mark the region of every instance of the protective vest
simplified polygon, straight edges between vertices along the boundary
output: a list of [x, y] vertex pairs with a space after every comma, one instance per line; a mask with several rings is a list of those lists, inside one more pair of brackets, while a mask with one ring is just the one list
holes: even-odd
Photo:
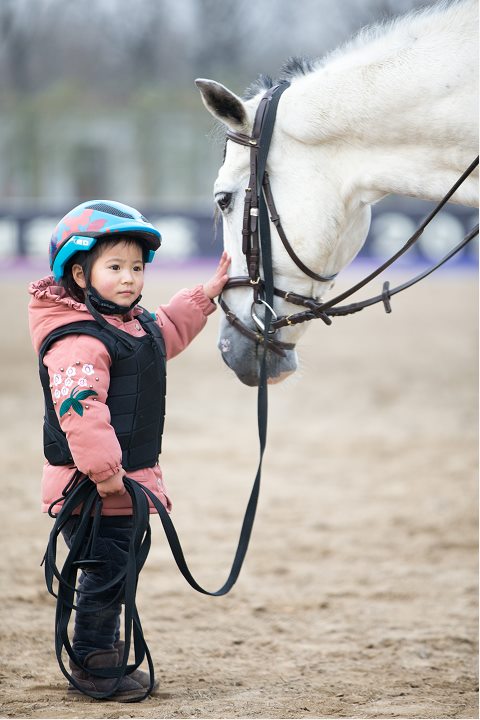
[[74, 465], [65, 433], [61, 429], [53, 403], [48, 370], [42, 362], [46, 352], [55, 341], [69, 334], [85, 334], [93, 336], [103, 342], [111, 356], [110, 383], [106, 403], [111, 413], [111, 422], [122, 449], [122, 467], [128, 471], [155, 466], [160, 455], [165, 412], [166, 378], [166, 356], [164, 340], [159, 327], [150, 314], [145, 311], [134, 319], [139, 321], [146, 332], [145, 336], [135, 337], [105, 322], [101, 324], [95, 320], [74, 322], [56, 329], [46, 337], [39, 351], [39, 371], [45, 399], [44, 434], [44, 455], [51, 465]]

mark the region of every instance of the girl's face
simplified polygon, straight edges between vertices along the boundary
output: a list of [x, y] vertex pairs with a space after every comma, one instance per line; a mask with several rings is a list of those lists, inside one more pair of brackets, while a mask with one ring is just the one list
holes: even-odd
[[[119, 242], [103, 250], [93, 263], [91, 271], [91, 284], [102, 297], [123, 307], [129, 307], [136, 298], [141, 294], [144, 283], [144, 267], [142, 249], [140, 245], [119, 240]], [[79, 287], [86, 288], [86, 281], [81, 266], [75, 264], [72, 268], [72, 274]]]

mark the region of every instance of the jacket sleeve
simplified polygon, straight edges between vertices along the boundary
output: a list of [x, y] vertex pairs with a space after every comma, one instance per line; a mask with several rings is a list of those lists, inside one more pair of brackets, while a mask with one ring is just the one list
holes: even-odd
[[175, 294], [168, 304], [160, 306], [156, 312], [156, 319], [162, 331], [166, 347], [167, 360], [171, 359], [185, 349], [188, 345], [205, 326], [208, 316], [216, 310], [216, 304], [204, 294], [203, 286], [199, 285], [191, 290], [184, 289]]
[[57, 341], [45, 354], [44, 363], [49, 372], [51, 393], [61, 429], [65, 432], [75, 466], [97, 484], [118, 472], [121, 466], [122, 452], [114, 430], [110, 423], [110, 413], [106, 403], [109, 386], [111, 359], [107, 349], [101, 341], [93, 337], [81, 334], [67, 336]]

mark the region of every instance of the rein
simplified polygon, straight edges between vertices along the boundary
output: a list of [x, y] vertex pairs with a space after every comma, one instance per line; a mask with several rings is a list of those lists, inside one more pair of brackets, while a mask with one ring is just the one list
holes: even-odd
[[[274, 203], [266, 162], [274, 125], [276, 110], [280, 96], [289, 86], [289, 82], [282, 82], [268, 90], [262, 98], [256, 113], [251, 136], [228, 129], [227, 139], [250, 148], [250, 179], [245, 192], [242, 234], [242, 249], [247, 261], [248, 275], [231, 277], [224, 287], [224, 291], [242, 287], [251, 287], [253, 294], [251, 317], [258, 331], [250, 327], [238, 318], [221, 295], [218, 300], [229, 323], [250, 340], [281, 356], [295, 347], [294, 343], [283, 342], [273, 337], [279, 329], [319, 318], [329, 326], [334, 316], [342, 316], [355, 313], [382, 301], [387, 314], [391, 312], [390, 297], [412, 286], [439, 268], [467, 245], [479, 232], [478, 224], [451, 250], [438, 262], [410, 280], [394, 288], [386, 281], [383, 286], [382, 293], [361, 301], [345, 305], [340, 304], [368, 284], [396, 261], [417, 242], [428, 225], [479, 164], [478, 156], [465, 171], [402, 247], [396, 253], [363, 279], [345, 291], [325, 302], [290, 291], [285, 291], [274, 286], [270, 242], [270, 221], [275, 227], [282, 243], [291, 259], [304, 274], [316, 281], [323, 282], [333, 281], [337, 274], [327, 275], [318, 274], [302, 262], [289, 243]], [[273, 309], [274, 295], [306, 309], [298, 313], [278, 316]], [[255, 309], [262, 304], [265, 309], [265, 320], [259, 317]], [[260, 273], [260, 257], [262, 261], [264, 280]], [[268, 251], [263, 252], [263, 238]]]
[[[79, 570], [95, 572], [101, 561], [93, 558], [98, 525], [101, 516], [102, 502], [95, 485], [90, 479], [77, 471], [64, 491], [63, 504], [58, 514], [52, 514], [52, 507], [60, 501], [54, 501], [49, 511], [55, 522], [51, 531], [43, 561], [45, 568], [45, 580], [48, 591], [56, 598], [55, 637], [55, 652], [60, 669], [69, 682], [84, 694], [96, 699], [106, 699], [114, 694], [123, 677], [137, 669], [146, 658], [149, 670], [150, 681], [144, 695], [136, 698], [130, 702], [138, 702], [146, 698], [153, 690], [155, 682], [153, 661], [144, 636], [135, 600], [136, 590], [140, 573], [147, 558], [151, 544], [150, 510], [148, 500], [152, 503], [160, 519], [175, 561], [180, 571], [191, 587], [202, 594], [219, 597], [228, 593], [237, 580], [245, 558], [253, 525], [260, 486], [261, 459], [259, 468], [246, 510], [237, 548], [229, 574], [224, 584], [217, 591], [208, 591], [197, 582], [189, 570], [177, 532], [165, 507], [148, 488], [129, 477], [124, 477], [124, 485], [131, 498], [133, 525], [125, 569], [95, 591], [82, 591], [76, 585], [77, 574]], [[124, 604], [124, 634], [125, 646], [122, 663], [114, 668], [86, 668], [74, 651], [68, 635], [68, 627], [72, 611], [76, 610], [75, 595], [83, 592], [90, 595], [100, 594], [115, 586], [121, 586], [111, 599], [110, 604], [120, 599]], [[105, 692], [87, 691], [79, 685], [72, 674], [67, 671], [62, 656], [64, 650], [73, 663], [83, 670], [97, 677], [115, 679], [114, 687]], [[71, 547], [61, 569], [56, 565], [57, 541], [63, 527], [79, 510], [78, 524]], [[265, 427], [260, 435], [261, 457], [265, 448], [266, 436], [266, 404], [263, 408]], [[128, 664], [129, 653], [132, 646], [132, 636], [135, 660], [133, 664]], [[100, 608], [94, 608], [90, 612], [98, 612]]]

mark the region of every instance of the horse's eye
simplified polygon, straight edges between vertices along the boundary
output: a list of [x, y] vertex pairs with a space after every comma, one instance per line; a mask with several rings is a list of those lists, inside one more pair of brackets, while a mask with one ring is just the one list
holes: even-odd
[[215, 194], [215, 200], [220, 210], [224, 211], [228, 209], [231, 203], [232, 197], [232, 193], [228, 192], [220, 192]]

